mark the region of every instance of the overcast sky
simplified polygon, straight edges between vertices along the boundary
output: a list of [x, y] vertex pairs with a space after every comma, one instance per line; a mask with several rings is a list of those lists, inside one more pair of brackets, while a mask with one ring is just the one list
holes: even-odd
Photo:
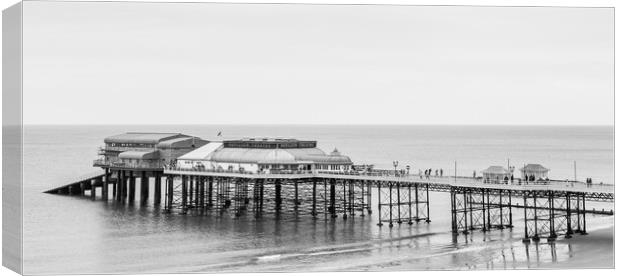
[[543, 8], [299, 5], [259, 5], [213, 4], [24, 2], [24, 124], [215, 124], [219, 123], [264, 124], [279, 123], [304, 124], [613, 124], [613, 10], [609, 8]]

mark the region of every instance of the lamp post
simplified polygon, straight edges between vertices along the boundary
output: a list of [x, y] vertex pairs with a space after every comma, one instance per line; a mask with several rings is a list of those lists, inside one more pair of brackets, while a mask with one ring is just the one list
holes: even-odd
[[393, 161], [393, 165], [395, 169], [394, 168], [395, 172], [395, 177], [397, 174], [398, 161]]
[[410, 165], [406, 165], [407, 175], [409, 175], [410, 169]]

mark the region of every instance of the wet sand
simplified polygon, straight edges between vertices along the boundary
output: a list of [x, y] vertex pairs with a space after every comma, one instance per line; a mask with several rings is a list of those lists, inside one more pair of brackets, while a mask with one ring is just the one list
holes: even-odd
[[570, 239], [563, 239], [556, 241], [556, 245], [562, 245], [564, 244], [572, 246], [572, 253], [569, 259], [561, 261], [549, 263], [541, 263], [539, 268], [552, 269], [563, 269], [572, 268], [576, 269], [595, 268], [614, 268], [614, 227], [612, 226], [606, 228], [594, 230], [585, 235], [576, 234]]

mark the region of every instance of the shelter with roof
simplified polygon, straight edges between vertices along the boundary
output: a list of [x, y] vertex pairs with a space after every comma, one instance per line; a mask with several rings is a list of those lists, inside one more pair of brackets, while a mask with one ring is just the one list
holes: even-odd
[[104, 139], [105, 146], [100, 148], [99, 153], [103, 158], [95, 161], [95, 166], [110, 167], [148, 168], [159, 169], [163, 168], [164, 164], [171, 162], [180, 156], [196, 149], [208, 143], [208, 142], [198, 137], [187, 135], [180, 133], [156, 133], [134, 132], [129, 132], [108, 137]]
[[512, 174], [509, 170], [501, 166], [491, 166], [486, 169], [482, 171], [484, 183], [505, 183], [504, 181], [510, 178]]
[[237, 140], [231, 140], [220, 142], [211, 142], [178, 158], [177, 167], [184, 169], [197, 169], [231, 171], [240, 171], [256, 173], [293, 172], [298, 171], [347, 171], [351, 169], [353, 164], [350, 158], [342, 154], [336, 149], [329, 154], [316, 147], [316, 141], [304, 141], [293, 139], [248, 138]]
[[522, 179], [529, 181], [545, 180], [548, 179], [548, 175], [549, 169], [539, 164], [528, 164], [521, 168], [520, 170], [522, 174]]

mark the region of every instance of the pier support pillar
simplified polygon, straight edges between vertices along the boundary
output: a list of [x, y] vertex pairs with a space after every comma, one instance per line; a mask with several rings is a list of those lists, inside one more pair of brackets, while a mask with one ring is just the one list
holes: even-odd
[[337, 217], [336, 208], [336, 180], [334, 179], [330, 179], [330, 195], [329, 212], [332, 218], [336, 218]]
[[135, 194], [136, 190], [135, 185], [136, 176], [133, 171], [130, 171], [129, 174], [129, 185], [128, 198], [128, 202], [132, 203], [135, 199]]
[[213, 177], [208, 177], [208, 183], [207, 200], [207, 206], [208, 208], [212, 208], [213, 206]]
[[174, 194], [173, 196], [174, 190], [174, 179], [172, 176], [168, 176], [167, 178], [166, 176], [166, 206], [168, 210], [171, 210], [173, 206], [173, 202]]
[[187, 188], [188, 183], [188, 177], [184, 175], [182, 176], [181, 177], [181, 190], [182, 188], [181, 195], [181, 206], [183, 214], [185, 214], [187, 211], [188, 187]]
[[140, 196], [140, 203], [143, 205], [147, 204], [149, 195], [149, 177], [147, 177], [146, 171], [142, 171], [141, 173], [140, 180], [140, 189], [141, 187]]
[[275, 206], [276, 212], [279, 212], [281, 208], [282, 199], [281, 196], [281, 181], [280, 179], [276, 179], [275, 182]]
[[121, 180], [119, 183], [119, 191], [116, 192], [119, 194], [119, 201], [124, 201], [127, 197], [127, 176], [126, 171], [119, 171], [119, 172], [121, 176]]
[[312, 210], [311, 214], [315, 219], [317, 215], [316, 203], [317, 205], [317, 190], [316, 179], [313, 179], [312, 182]]
[[92, 200], [95, 200], [96, 198], [96, 186], [98, 179], [93, 179], [89, 181], [90, 183], [90, 196]]
[[203, 210], [205, 209], [205, 177], [201, 177], [199, 178], [200, 188], [200, 209]]
[[116, 200], [117, 196], [117, 187], [120, 180], [119, 173], [117, 170], [116, 175], [116, 181], [113, 183], [112, 188], [113, 200]]
[[161, 203], [161, 192], [162, 186], [161, 179], [161, 175], [159, 172], [155, 172], [155, 181], [154, 186], [155, 184], [154, 191], [154, 205], [160, 205]]
[[109, 169], [105, 168], [107, 169], [104, 169], [104, 175], [102, 179], [102, 199], [105, 201], [109, 200], [108, 199], [108, 193], [110, 173]]

